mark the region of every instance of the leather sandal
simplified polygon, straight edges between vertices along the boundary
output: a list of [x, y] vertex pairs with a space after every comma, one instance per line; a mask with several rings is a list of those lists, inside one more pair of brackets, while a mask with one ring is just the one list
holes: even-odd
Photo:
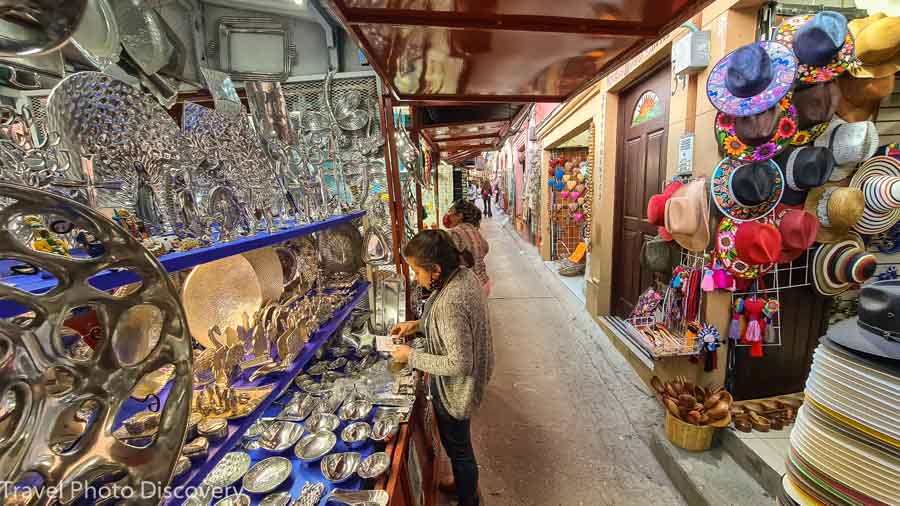
[[753, 411], [749, 413], [750, 422], [754, 430], [761, 432], [768, 432], [771, 427], [770, 421], [765, 417]]

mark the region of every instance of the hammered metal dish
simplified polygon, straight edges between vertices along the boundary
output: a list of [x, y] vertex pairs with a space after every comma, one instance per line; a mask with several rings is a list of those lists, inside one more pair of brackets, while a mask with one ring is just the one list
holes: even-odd
[[348, 425], [342, 430], [341, 437], [342, 441], [352, 447], [358, 446], [365, 442], [369, 437], [371, 433], [371, 426], [365, 422], [356, 422]]
[[352, 401], [346, 402], [340, 409], [338, 414], [341, 420], [346, 421], [352, 421], [366, 419], [373, 408], [373, 404], [369, 401], [364, 399], [358, 399]]
[[251, 502], [251, 498], [245, 494], [240, 493], [238, 494], [231, 495], [222, 499], [215, 503], [215, 506], [250, 506]]
[[357, 472], [360, 477], [365, 479], [369, 479], [377, 477], [384, 473], [390, 466], [390, 459], [385, 452], [375, 452], [364, 459], [361, 463]]
[[295, 456], [303, 462], [313, 462], [317, 461], [323, 457], [334, 448], [337, 442], [337, 436], [332, 432], [321, 431], [311, 433], [301, 439], [295, 447]]
[[280, 421], [276, 421], [271, 425], [263, 433], [259, 440], [259, 447], [265, 450], [276, 453], [284, 451], [295, 445], [303, 435], [304, 429], [303, 425], [297, 423]]
[[270, 457], [259, 462], [251, 468], [243, 478], [243, 489], [251, 493], [258, 494], [266, 494], [271, 492], [284, 482], [291, 474], [293, 470], [291, 461], [283, 457]]
[[252, 315], [262, 306], [262, 292], [256, 273], [248, 260], [238, 254], [195, 267], [186, 278], [182, 291], [182, 299], [191, 333], [201, 346], [208, 348], [217, 348], [208, 335], [212, 327], [216, 326], [222, 331], [230, 327], [235, 328], [243, 323], [243, 314]]
[[209, 473], [203, 481], [204, 485], [211, 488], [223, 488], [237, 481], [246, 474], [250, 467], [251, 459], [250, 455], [244, 452], [230, 452], [225, 455]]
[[320, 469], [325, 479], [332, 483], [341, 483], [352, 477], [358, 468], [361, 462], [361, 455], [356, 452], [345, 452], [325, 456], [320, 463]]
[[260, 501], [259, 506], [286, 506], [291, 502], [292, 497], [290, 492], [279, 492], [270, 494], [265, 497]]
[[397, 415], [391, 415], [378, 418], [373, 424], [370, 438], [376, 441], [386, 441], [395, 435], [399, 429], [401, 416]]

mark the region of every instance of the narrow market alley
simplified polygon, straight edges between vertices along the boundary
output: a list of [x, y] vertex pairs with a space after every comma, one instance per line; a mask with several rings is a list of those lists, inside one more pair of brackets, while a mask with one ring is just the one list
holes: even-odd
[[583, 311], [583, 304], [547, 269], [531, 246], [520, 240], [507, 224], [507, 216], [495, 211], [494, 217], [483, 219], [481, 229], [492, 248], [486, 259], [493, 286], [489, 302], [496, 361], [495, 372], [481, 408], [473, 420], [473, 439], [481, 470], [481, 491], [488, 506], [591, 506], [633, 504], [685, 504], [641, 437], [652, 432], [643, 426], [658, 419], [658, 407], [635, 374], [601, 330]]

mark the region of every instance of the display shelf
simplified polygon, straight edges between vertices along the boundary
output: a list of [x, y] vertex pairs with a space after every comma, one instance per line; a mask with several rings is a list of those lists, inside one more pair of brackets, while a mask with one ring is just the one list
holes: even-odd
[[[313, 334], [290, 369], [282, 373], [262, 378], [252, 383], [243, 379], [236, 382], [234, 386], [259, 386], [271, 384], [275, 385], [271, 394], [252, 412], [244, 418], [230, 422], [227, 436], [219, 442], [211, 443], [206, 461], [201, 464], [197, 464], [186, 474], [172, 482], [171, 487], [173, 494], [166, 503], [172, 506], [180, 505], [185, 497], [179, 497], [177, 491], [188, 491], [200, 485], [203, 479], [227, 453], [234, 450], [245, 433], [254, 422], [271, 408], [279, 408], [272, 404], [291, 387], [294, 378], [301, 372], [317, 351], [341, 326], [349, 317], [353, 309], [368, 294], [368, 283], [362, 282], [354, 287], [355, 293], [348, 303], [336, 311], [332, 318]], [[346, 483], [342, 487], [352, 487], [354, 483]], [[362, 483], [355, 483], [357, 489]]]
[[[366, 211], [359, 211], [313, 223], [296, 226], [271, 233], [261, 232], [251, 237], [246, 237], [227, 242], [183, 252], [174, 252], [159, 257], [160, 262], [170, 274], [234, 255], [277, 244], [295, 238], [307, 235], [353, 221], [364, 216]], [[57, 285], [57, 280], [51, 276], [46, 276], [41, 273], [30, 275], [4, 275], [15, 262], [8, 260], [0, 260], [0, 274], [3, 284], [25, 291], [38, 294], [48, 292]], [[90, 279], [91, 286], [101, 290], [109, 290], [140, 281], [139, 277], [130, 270], [103, 271]], [[0, 318], [8, 318], [28, 311], [25, 307], [10, 301], [0, 300]]]

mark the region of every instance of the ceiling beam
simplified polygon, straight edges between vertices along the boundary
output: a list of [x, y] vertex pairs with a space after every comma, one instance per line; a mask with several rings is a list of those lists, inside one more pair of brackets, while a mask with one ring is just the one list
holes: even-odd
[[363, 8], [350, 8], [345, 6], [343, 0], [337, 0], [335, 4], [340, 4], [346, 18], [351, 24], [435, 27], [476, 30], [503, 30], [554, 33], [572, 33], [611, 37], [658, 37], [660, 27], [647, 25], [638, 21], [627, 21], [550, 16], [495, 14], [476, 12], [444, 11], [431, 11], [411, 9]]

